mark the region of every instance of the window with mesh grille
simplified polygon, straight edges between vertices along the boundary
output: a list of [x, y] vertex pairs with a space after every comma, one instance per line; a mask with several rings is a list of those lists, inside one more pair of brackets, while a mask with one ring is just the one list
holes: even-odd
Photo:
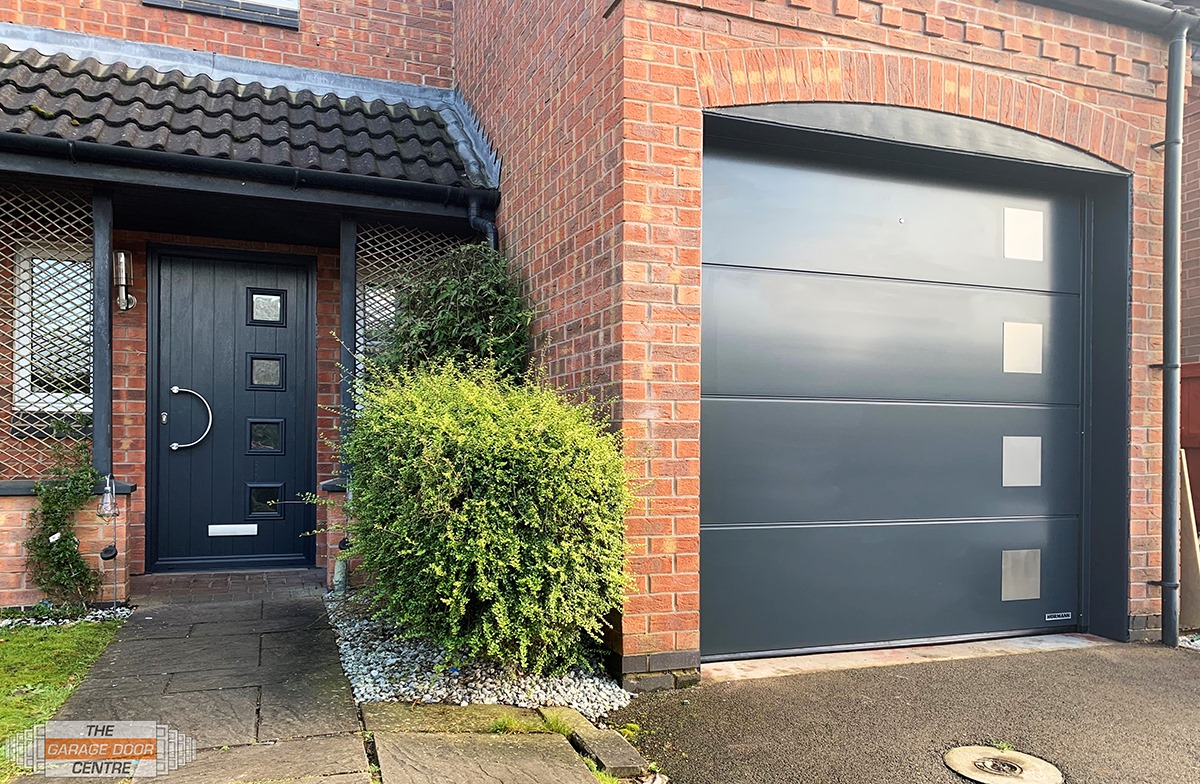
[[86, 191], [47, 186], [39, 183], [8, 181], [0, 184], [0, 480], [41, 478], [51, 460], [51, 436], [64, 432], [77, 437], [86, 435], [92, 409], [92, 317], [93, 305], [92, 220], [91, 195]]
[[14, 409], [27, 412], [69, 412], [84, 414], [91, 413], [92, 333], [92, 273], [90, 248], [85, 256], [78, 248], [47, 248], [25, 250], [17, 256], [13, 337]]
[[440, 265], [446, 251], [464, 242], [462, 238], [414, 228], [385, 223], [366, 223], [358, 225], [356, 249], [356, 350], [357, 355], [370, 354], [383, 338], [395, 319], [397, 295], [405, 288], [442, 272]]

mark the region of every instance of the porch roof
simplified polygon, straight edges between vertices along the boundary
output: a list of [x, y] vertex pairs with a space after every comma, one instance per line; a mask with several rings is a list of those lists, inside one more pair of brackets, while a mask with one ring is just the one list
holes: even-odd
[[442, 115], [434, 108], [263, 85], [144, 67], [135, 68], [120, 62], [105, 65], [93, 58], [75, 59], [65, 54], [44, 55], [33, 49], [19, 51], [0, 44], [0, 132], [184, 155], [463, 188], [490, 187], [463, 159], [477, 153], [459, 148], [469, 141], [455, 136]]

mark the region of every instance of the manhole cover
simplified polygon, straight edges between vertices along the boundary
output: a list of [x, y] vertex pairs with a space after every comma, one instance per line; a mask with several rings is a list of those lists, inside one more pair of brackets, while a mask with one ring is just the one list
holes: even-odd
[[995, 748], [982, 746], [955, 747], [944, 754], [944, 762], [952, 770], [970, 780], [984, 784], [1063, 784], [1064, 779], [1060, 771], [1045, 760], [1015, 751], [1002, 751]]

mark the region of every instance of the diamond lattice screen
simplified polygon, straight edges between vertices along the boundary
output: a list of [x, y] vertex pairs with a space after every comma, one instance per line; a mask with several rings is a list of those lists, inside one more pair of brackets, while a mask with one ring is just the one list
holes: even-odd
[[0, 479], [37, 479], [44, 475], [57, 432], [77, 432], [91, 420], [93, 263], [91, 198], [84, 192], [3, 183], [0, 187]]
[[464, 242], [460, 238], [428, 231], [389, 224], [379, 223], [358, 225], [356, 255], [356, 354], [368, 354], [391, 324], [396, 314], [396, 296], [399, 291], [438, 271], [439, 260], [446, 250]]

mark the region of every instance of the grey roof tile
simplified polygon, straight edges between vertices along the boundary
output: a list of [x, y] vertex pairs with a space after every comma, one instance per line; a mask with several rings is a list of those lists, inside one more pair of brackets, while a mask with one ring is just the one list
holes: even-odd
[[463, 187], [487, 187], [471, 175], [444, 118], [436, 110], [426, 107], [276, 87], [142, 67], [136, 69], [121, 63], [103, 64], [92, 58], [73, 59], [64, 54], [44, 55], [32, 49], [17, 51], [0, 44], [0, 132], [20, 133], [82, 142]]

